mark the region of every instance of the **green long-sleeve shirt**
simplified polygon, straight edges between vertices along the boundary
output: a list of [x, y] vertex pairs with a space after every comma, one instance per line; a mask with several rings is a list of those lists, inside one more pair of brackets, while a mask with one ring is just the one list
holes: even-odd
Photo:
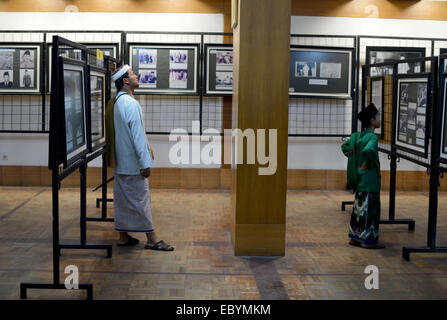
[[[344, 142], [341, 148], [343, 153], [348, 157], [349, 150], [354, 147], [355, 149], [354, 155], [349, 157], [348, 164], [348, 185], [349, 183], [349, 178], [353, 176], [355, 169], [357, 173], [359, 180], [357, 185], [352, 186], [355, 191], [368, 192], [380, 192], [381, 184], [381, 178], [380, 163], [378, 153], [378, 135], [367, 129], [359, 133], [354, 133], [350, 138], [350, 139]], [[366, 170], [361, 170], [360, 168], [364, 162], [366, 165]], [[356, 141], [357, 134], [358, 136]]]

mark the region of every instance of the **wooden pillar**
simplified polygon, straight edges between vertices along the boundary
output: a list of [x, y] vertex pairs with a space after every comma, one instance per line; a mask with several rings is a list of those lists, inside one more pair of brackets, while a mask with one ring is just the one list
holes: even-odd
[[[255, 164], [247, 164], [247, 144], [244, 142], [244, 164], [232, 164], [232, 202], [233, 208], [232, 239], [236, 256], [281, 256], [285, 254], [287, 167], [288, 119], [288, 101], [290, 34], [291, 0], [238, 0], [238, 22], [233, 35], [234, 56], [233, 111], [233, 128], [246, 129], [277, 129], [277, 169], [273, 175], [260, 175], [258, 169], [265, 166], [258, 163], [258, 156]], [[266, 131], [266, 151], [273, 147], [268, 144], [268, 133]]]

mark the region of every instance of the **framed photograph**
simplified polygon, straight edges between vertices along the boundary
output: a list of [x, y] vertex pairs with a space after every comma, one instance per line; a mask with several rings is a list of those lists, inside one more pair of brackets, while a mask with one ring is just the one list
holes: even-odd
[[397, 87], [397, 116], [395, 124], [396, 128], [395, 144], [397, 149], [426, 158], [428, 153], [428, 140], [430, 132], [430, 116], [431, 100], [429, 95], [431, 83], [431, 74], [426, 74], [408, 75], [402, 75], [398, 76]]
[[60, 139], [63, 139], [63, 144], [65, 147], [65, 155], [63, 161], [64, 167], [68, 166], [72, 163], [79, 159], [90, 151], [91, 140], [88, 131], [88, 121], [86, 85], [86, 67], [85, 63], [59, 57], [61, 69], [59, 72], [61, 79], [58, 79], [59, 95], [63, 103], [57, 106], [60, 110], [61, 118], [64, 120], [61, 125]]
[[128, 49], [129, 64], [134, 72], [138, 75], [140, 85], [134, 92], [138, 94], [167, 94], [198, 95], [197, 81], [199, 70], [199, 44], [129, 44]]
[[447, 164], [447, 77], [445, 73], [442, 77], [441, 83], [441, 87], [440, 91], [442, 95], [442, 102], [440, 106], [442, 109], [442, 121], [441, 140], [440, 161], [444, 163], [445, 164]]
[[371, 81], [370, 88], [370, 99], [369, 101], [375, 105], [379, 112], [378, 113], [380, 118], [381, 124], [380, 128], [376, 128], [375, 132], [380, 138], [384, 138], [384, 77], [371, 77], [370, 80]]
[[40, 74], [41, 58], [40, 54], [41, 50], [41, 45], [31, 44], [0, 44], [0, 94], [40, 94]]
[[[422, 58], [426, 56], [426, 48], [421, 47], [417, 48], [403, 47], [372, 47], [366, 46], [366, 64], [372, 64], [418, 58]], [[403, 63], [398, 65], [398, 74], [408, 74], [421, 73], [425, 72], [425, 63], [419, 62], [415, 63]], [[369, 76], [373, 76], [392, 75], [393, 71], [393, 66], [387, 67], [376, 67], [370, 68], [370, 72]]]
[[231, 44], [205, 44], [205, 66], [206, 70], [205, 75], [205, 95], [224, 96], [228, 96], [232, 95], [233, 85], [233, 48]]
[[106, 102], [105, 97], [106, 74], [105, 70], [96, 68], [89, 66], [89, 75], [90, 79], [89, 86], [90, 97], [89, 101], [90, 105], [89, 111], [90, 117], [90, 123], [91, 145], [92, 152], [104, 146], [105, 144], [105, 106]]
[[[83, 44], [89, 49], [94, 50], [99, 49], [104, 52], [104, 54], [112, 57], [117, 59], [118, 53], [118, 49], [119, 45], [116, 43], [106, 44], [93, 44]], [[46, 89], [47, 93], [51, 93], [51, 77], [52, 63], [51, 59], [52, 55], [52, 44], [47, 44], [47, 69], [46, 76], [47, 74], [46, 81]], [[76, 60], [82, 61], [82, 50], [70, 48], [60, 48], [60, 56]], [[92, 61], [90, 61], [90, 65], [96, 66], [96, 57], [91, 56]]]
[[302, 96], [331, 98], [352, 99], [354, 82], [354, 70], [353, 66], [354, 60], [354, 48], [311, 47], [291, 46], [290, 56], [289, 96]]

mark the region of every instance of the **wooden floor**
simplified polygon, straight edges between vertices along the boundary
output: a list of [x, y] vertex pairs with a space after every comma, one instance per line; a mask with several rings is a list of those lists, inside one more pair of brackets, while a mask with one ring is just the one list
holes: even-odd
[[[144, 250], [142, 244], [132, 249], [113, 247], [113, 258], [107, 259], [103, 251], [63, 250], [61, 258], [61, 280], [65, 279], [64, 268], [68, 265], [78, 265], [81, 283], [94, 283], [94, 299], [447, 299], [447, 254], [413, 254], [409, 263], [401, 258], [402, 245], [425, 245], [426, 240], [428, 193], [398, 192], [396, 204], [398, 218], [415, 218], [416, 232], [408, 232], [406, 226], [381, 226], [380, 237], [387, 248], [381, 251], [371, 251], [348, 246], [347, 229], [350, 214], [340, 211], [340, 201], [352, 199], [352, 194], [340, 191], [289, 191], [287, 206], [287, 241], [286, 256], [278, 258], [257, 258], [233, 257], [230, 239], [230, 195], [227, 191], [156, 189], [152, 191], [152, 207], [155, 226], [161, 238], [175, 246], [176, 250], [168, 253]], [[19, 282], [52, 282], [51, 212], [51, 188], [0, 187], [0, 267], [0, 299], [19, 299]], [[61, 189], [61, 242], [66, 243], [79, 242], [79, 189]], [[112, 223], [88, 222], [88, 244], [114, 244], [117, 238]], [[69, 291], [30, 290], [29, 299], [83, 299], [85, 292]], [[447, 244], [447, 195], [442, 193], [439, 200], [438, 245]], [[380, 290], [366, 290], [364, 286], [364, 270], [367, 265], [376, 265], [380, 272]], [[88, 190], [88, 216], [99, 216], [100, 212], [95, 206], [95, 199], [101, 193]], [[382, 193], [382, 217], [388, 213], [388, 194]], [[113, 205], [109, 204], [109, 214], [113, 216]], [[141, 241], [145, 235], [136, 235]]]

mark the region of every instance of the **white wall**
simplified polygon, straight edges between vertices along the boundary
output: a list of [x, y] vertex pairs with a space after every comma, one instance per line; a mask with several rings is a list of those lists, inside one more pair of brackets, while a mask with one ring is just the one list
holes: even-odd
[[[203, 32], [224, 32], [223, 14], [162, 14], [140, 13], [11, 13], [1, 12], [0, 17], [0, 30], [82, 30], [162, 31]], [[295, 34], [356, 35], [369, 35], [386, 36], [447, 38], [447, 22], [439, 21], [426, 21], [362, 18], [299, 17], [294, 15], [291, 22], [291, 32]], [[341, 140], [330, 138], [289, 138], [288, 167], [292, 169], [323, 169], [344, 170], [346, 166], [346, 160], [340, 150]], [[48, 161], [48, 135], [1, 134], [0, 139], [0, 165], [39, 165], [46, 166]], [[156, 153], [155, 167], [172, 167], [168, 160], [170, 144], [167, 137], [151, 136], [149, 138]], [[398, 170], [425, 170], [418, 166], [402, 160], [398, 166]], [[385, 155], [381, 155], [383, 169], [389, 169], [388, 162]], [[91, 165], [100, 166], [100, 159], [94, 161]], [[9, 160], [3, 160], [3, 155], [7, 156]]]

